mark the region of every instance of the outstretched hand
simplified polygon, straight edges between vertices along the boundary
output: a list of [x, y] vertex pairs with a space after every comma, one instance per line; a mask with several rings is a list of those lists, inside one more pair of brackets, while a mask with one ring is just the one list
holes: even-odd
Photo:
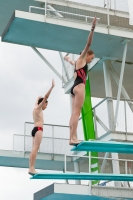
[[69, 54], [70, 53], [68, 53], [64, 56], [64, 61], [65, 59]]
[[52, 89], [55, 85], [54, 79], [53, 78], [52, 81]]
[[97, 18], [95, 17], [92, 22], [92, 26], [95, 27], [96, 26]]

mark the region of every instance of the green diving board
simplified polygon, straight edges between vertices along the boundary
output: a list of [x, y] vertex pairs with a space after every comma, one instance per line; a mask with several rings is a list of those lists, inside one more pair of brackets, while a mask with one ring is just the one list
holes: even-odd
[[133, 173], [132, 175], [126, 174], [97, 174], [81, 173], [39, 173], [31, 177], [31, 179], [47, 179], [66, 180], [64, 179], [71, 180], [104, 180], [121, 181], [133, 181]]
[[73, 151], [83, 151], [100, 152], [105, 152], [122, 153], [126, 153], [133, 154], [133, 143], [125, 143], [109, 141], [105, 142], [101, 141], [96, 141], [97, 140], [93, 141], [84, 141], [79, 144], [70, 150]]

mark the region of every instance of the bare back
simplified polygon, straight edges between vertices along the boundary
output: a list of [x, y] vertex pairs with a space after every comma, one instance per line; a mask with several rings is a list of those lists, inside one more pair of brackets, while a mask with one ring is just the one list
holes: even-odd
[[43, 112], [41, 108], [35, 107], [33, 111], [33, 115], [34, 125], [35, 127], [40, 126], [38, 127], [43, 127], [44, 121], [43, 116]]

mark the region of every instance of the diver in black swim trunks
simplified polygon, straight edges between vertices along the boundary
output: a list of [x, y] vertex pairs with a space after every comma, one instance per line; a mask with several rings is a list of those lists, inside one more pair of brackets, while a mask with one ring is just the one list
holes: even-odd
[[83, 105], [85, 96], [85, 89], [87, 70], [87, 64], [91, 62], [94, 57], [94, 53], [93, 51], [89, 49], [91, 45], [94, 33], [94, 31], [96, 24], [96, 17], [95, 17], [92, 23], [92, 28], [88, 38], [87, 43], [84, 49], [81, 53], [80, 56], [76, 62], [71, 60], [67, 55], [64, 58], [65, 60], [75, 67], [74, 74], [74, 79], [75, 79], [73, 87], [71, 88], [72, 104], [72, 113], [69, 124], [70, 130], [70, 137], [69, 144], [71, 145], [75, 145], [79, 144], [79, 140], [77, 138], [77, 134], [76, 134], [78, 123], [79, 118], [81, 109]]
[[38, 97], [38, 98], [35, 105], [33, 112], [34, 126], [33, 130], [32, 130], [31, 134], [33, 138], [33, 142], [32, 149], [30, 156], [29, 165], [29, 169], [28, 173], [32, 175], [36, 174], [37, 173], [34, 167], [37, 153], [41, 142], [42, 141], [43, 133], [43, 126], [44, 122], [43, 117], [43, 110], [45, 110], [47, 108], [48, 102], [47, 100], [55, 84], [53, 79], [52, 81], [52, 85], [48, 91], [45, 95], [44, 98], [40, 97]]

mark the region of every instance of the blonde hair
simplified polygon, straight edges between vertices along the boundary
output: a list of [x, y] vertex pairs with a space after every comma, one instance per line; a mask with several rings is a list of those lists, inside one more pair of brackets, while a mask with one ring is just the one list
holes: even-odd
[[[90, 49], [87, 51], [87, 54], [92, 55], [95, 53]], [[83, 52], [80, 52], [80, 56], [81, 54]]]
[[90, 49], [89, 49], [87, 53], [87, 54], [92, 55], [95, 53]]

